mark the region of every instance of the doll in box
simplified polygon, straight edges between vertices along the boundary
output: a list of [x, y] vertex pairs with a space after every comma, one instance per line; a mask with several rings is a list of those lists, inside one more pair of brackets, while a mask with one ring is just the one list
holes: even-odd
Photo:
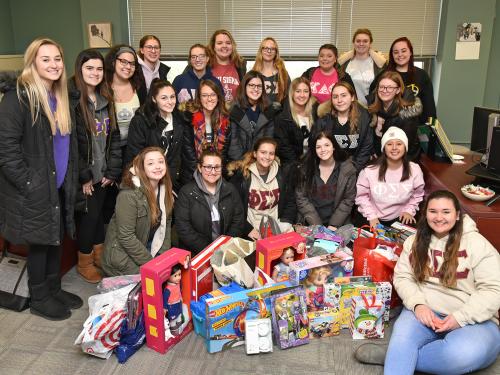
[[307, 277], [303, 283], [306, 289], [306, 299], [307, 303], [308, 311], [315, 311], [324, 308], [324, 285], [328, 280], [328, 278], [331, 274], [331, 268], [326, 266], [322, 266], [310, 270]]
[[280, 262], [274, 266], [272, 275], [272, 279], [276, 282], [289, 281], [289, 270], [290, 272], [289, 264], [295, 260], [295, 249], [292, 247], [286, 247], [283, 251], [280, 257]]
[[182, 305], [183, 301], [182, 300], [181, 287], [180, 289], [182, 267], [181, 264], [177, 264], [172, 267], [171, 274], [166, 283], [163, 292], [163, 304], [165, 316], [168, 320], [171, 333], [175, 336], [179, 334], [179, 330], [183, 322]]

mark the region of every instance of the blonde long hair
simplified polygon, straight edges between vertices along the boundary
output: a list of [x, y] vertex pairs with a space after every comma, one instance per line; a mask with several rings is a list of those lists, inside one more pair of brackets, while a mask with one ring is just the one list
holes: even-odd
[[262, 41], [259, 46], [256, 56], [256, 60], [252, 69], [262, 73], [263, 66], [263, 62], [262, 49], [266, 41], [272, 41], [276, 49], [276, 54], [274, 58], [274, 66], [278, 72], [278, 89], [277, 98], [280, 103], [283, 100], [287, 94], [288, 90], [288, 86], [289, 76], [284, 63], [283, 59], [280, 57], [278, 44], [274, 38], [270, 37], [265, 37]]
[[[299, 120], [296, 105], [293, 99], [293, 93], [298, 87], [301, 83], [305, 84], [310, 90], [310, 81], [305, 77], [297, 77], [291, 82], [288, 94], [288, 100], [292, 117], [295, 123], [299, 126], [300, 121]], [[312, 128], [313, 122], [314, 124], [313, 107], [314, 103], [315, 105], [316, 100], [309, 91], [309, 98], [306, 104], [305, 108], [305, 112], [309, 119], [309, 123]]]
[[24, 101], [21, 92], [25, 90], [33, 123], [37, 121], [41, 110], [48, 119], [51, 127], [52, 134], [56, 135], [57, 128], [63, 136], [71, 132], [71, 121], [66, 74], [64, 67], [61, 75], [59, 79], [53, 83], [51, 92], [55, 97], [57, 101], [57, 109], [54, 114], [50, 108], [49, 99], [49, 93], [37, 71], [35, 64], [36, 57], [41, 46], [46, 45], [52, 45], [58, 48], [63, 62], [64, 60], [62, 47], [53, 40], [46, 38], [36, 38], [27, 48], [24, 55], [24, 67], [22, 72], [17, 81], [17, 94], [20, 101]]

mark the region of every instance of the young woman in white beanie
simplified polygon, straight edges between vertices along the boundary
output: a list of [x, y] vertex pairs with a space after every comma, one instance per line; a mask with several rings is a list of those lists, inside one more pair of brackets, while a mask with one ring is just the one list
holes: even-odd
[[384, 134], [381, 141], [381, 147], [382, 155], [371, 164], [361, 171], [357, 181], [357, 194], [355, 202], [359, 211], [370, 225], [374, 226], [379, 223], [390, 226], [394, 221], [398, 220], [405, 224], [415, 224], [415, 215], [424, 196], [424, 183], [423, 174], [418, 164], [409, 161], [407, 156], [408, 144], [408, 138], [402, 129], [395, 127], [390, 127]]

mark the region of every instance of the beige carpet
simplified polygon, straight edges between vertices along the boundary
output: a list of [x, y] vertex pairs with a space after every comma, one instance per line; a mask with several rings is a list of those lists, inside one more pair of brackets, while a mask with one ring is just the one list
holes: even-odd
[[[28, 310], [18, 314], [0, 308], [0, 375], [27, 374], [88, 374], [97, 375], [120, 374], [147, 375], [160, 374], [185, 375], [208, 374], [234, 375], [251, 374], [302, 375], [383, 374], [383, 367], [362, 365], [356, 362], [352, 355], [354, 348], [366, 341], [353, 341], [345, 331], [340, 336], [315, 340], [308, 345], [281, 351], [275, 345], [273, 353], [250, 356], [245, 355], [243, 346], [221, 353], [207, 354], [202, 338], [192, 333], [169, 352], [164, 355], [154, 352], [145, 346], [124, 364], [120, 365], [114, 355], [108, 361], [84, 354], [79, 347], [72, 345], [88, 315], [86, 299], [96, 292], [95, 287], [81, 280], [73, 269], [63, 278], [63, 287], [84, 297], [85, 305], [80, 309], [74, 311], [70, 319], [60, 322], [51, 322], [30, 314]], [[492, 366], [478, 373], [486, 375], [500, 374], [500, 360]], [[377, 340], [382, 343], [388, 340]]]

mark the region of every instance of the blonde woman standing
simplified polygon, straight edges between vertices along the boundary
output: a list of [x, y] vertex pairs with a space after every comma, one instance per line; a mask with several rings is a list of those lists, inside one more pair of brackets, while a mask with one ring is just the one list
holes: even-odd
[[58, 43], [46, 38], [38, 38], [29, 45], [24, 56], [24, 68], [15, 85], [10, 87], [0, 104], [0, 125], [2, 132], [0, 139], [0, 234], [12, 244], [24, 244], [29, 246], [27, 261], [28, 281], [31, 299], [30, 312], [50, 320], [62, 320], [71, 317], [70, 309], [82, 307], [83, 302], [79, 297], [61, 290], [60, 279], [61, 244], [65, 231], [72, 237], [76, 231], [73, 217], [75, 194], [78, 179], [76, 135], [73, 118], [74, 112], [69, 103], [62, 49]]

